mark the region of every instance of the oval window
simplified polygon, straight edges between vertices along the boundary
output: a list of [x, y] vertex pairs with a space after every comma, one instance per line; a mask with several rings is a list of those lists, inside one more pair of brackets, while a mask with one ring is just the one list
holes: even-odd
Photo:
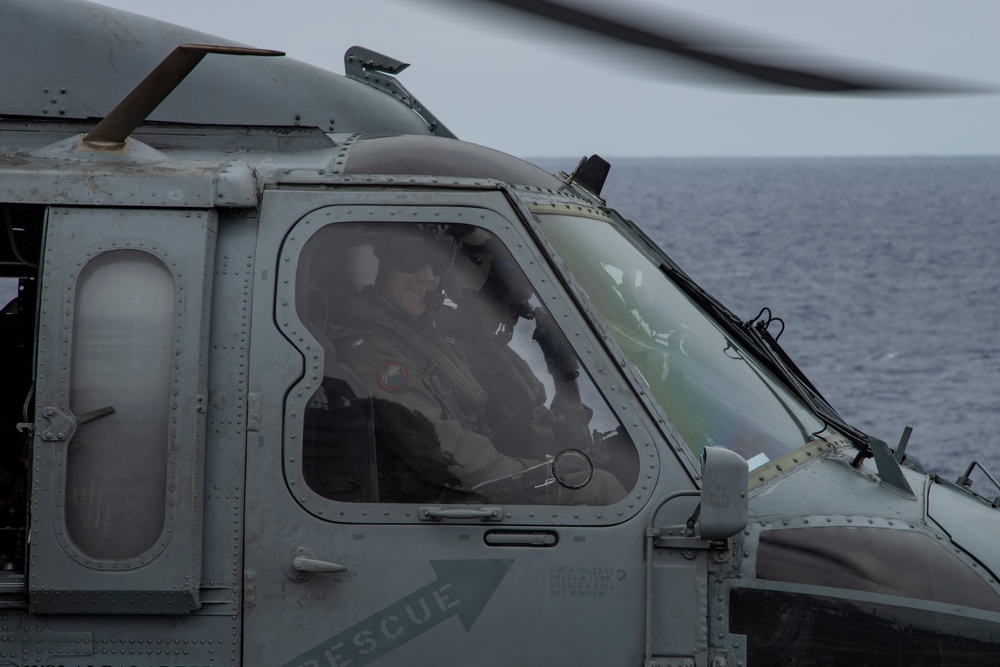
[[175, 296], [174, 280], [166, 266], [154, 255], [136, 250], [118, 250], [98, 255], [82, 269], [77, 284], [74, 315], [70, 381], [70, 408], [80, 423], [68, 447], [65, 516], [68, 533], [79, 550], [96, 559], [123, 559], [136, 557], [151, 547], [162, 533], [165, 517], [170, 428], [168, 422], [171, 347]]

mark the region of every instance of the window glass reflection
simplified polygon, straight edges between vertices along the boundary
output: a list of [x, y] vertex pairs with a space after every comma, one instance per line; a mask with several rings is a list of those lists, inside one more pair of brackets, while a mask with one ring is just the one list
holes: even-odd
[[123, 559], [138, 556], [154, 544], [162, 532], [165, 520], [168, 453], [168, 410], [175, 293], [173, 278], [162, 261], [148, 253], [132, 250], [120, 250], [99, 254], [82, 269], [77, 284], [73, 328], [70, 407], [81, 422], [67, 448], [66, 523], [73, 541], [82, 552], [99, 559]]
[[790, 665], [820, 665], [824, 667], [984, 667], [996, 665], [1000, 649], [995, 623], [956, 614], [882, 603], [858, 602], [831, 597], [762, 590], [737, 589], [732, 592], [730, 602], [730, 632], [746, 635], [748, 664], [758, 667], [786, 667]]
[[827, 427], [810, 411], [661, 271], [660, 261], [625, 228], [609, 219], [596, 219], [566, 215], [538, 214], [539, 226], [569, 269], [574, 280], [643, 380], [652, 394], [697, 456], [705, 446], [722, 446], [740, 453], [751, 462], [752, 469], [807, 443]]
[[[426, 225], [387, 223], [348, 223], [325, 226], [303, 247], [296, 277], [296, 302], [300, 317], [325, 350], [324, 382], [307, 406], [304, 423], [304, 475], [311, 488], [328, 498], [352, 502], [484, 502], [605, 505], [621, 501], [637, 477], [638, 457], [632, 442], [595, 387], [560, 327], [544, 308], [514, 256], [490, 231], [466, 225]], [[553, 457], [568, 449], [580, 450], [585, 457], [567, 458], [557, 469], [552, 466]], [[573, 460], [582, 461], [579, 472], [570, 469]]]
[[1000, 613], [1000, 596], [972, 569], [930, 536], [917, 531], [879, 528], [841, 527], [772, 530], [762, 533], [755, 574], [758, 579], [834, 587], [948, 603]]

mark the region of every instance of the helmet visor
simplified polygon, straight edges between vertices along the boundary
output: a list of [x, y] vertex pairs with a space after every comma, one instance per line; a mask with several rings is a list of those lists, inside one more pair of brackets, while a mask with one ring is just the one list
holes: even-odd
[[395, 236], [389, 239], [379, 254], [380, 260], [385, 261], [389, 267], [404, 273], [416, 273], [428, 265], [435, 276], [442, 276], [451, 268], [456, 252], [457, 242], [452, 236], [443, 236], [413, 236], [403, 237]]

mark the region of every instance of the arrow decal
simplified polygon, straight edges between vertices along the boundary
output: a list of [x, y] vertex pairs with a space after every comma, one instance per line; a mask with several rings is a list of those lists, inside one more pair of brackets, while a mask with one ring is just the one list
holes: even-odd
[[457, 615], [467, 633], [496, 590], [514, 561], [490, 559], [486, 560], [460, 560], [430, 561], [438, 579], [397, 601], [288, 662], [282, 667], [361, 667], [375, 661], [451, 617]]

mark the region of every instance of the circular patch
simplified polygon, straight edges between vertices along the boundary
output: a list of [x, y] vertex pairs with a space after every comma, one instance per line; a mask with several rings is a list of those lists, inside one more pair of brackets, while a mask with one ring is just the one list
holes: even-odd
[[381, 365], [377, 371], [377, 384], [384, 390], [392, 392], [401, 390], [407, 385], [408, 379], [408, 373], [405, 367], [400, 362], [390, 361]]

